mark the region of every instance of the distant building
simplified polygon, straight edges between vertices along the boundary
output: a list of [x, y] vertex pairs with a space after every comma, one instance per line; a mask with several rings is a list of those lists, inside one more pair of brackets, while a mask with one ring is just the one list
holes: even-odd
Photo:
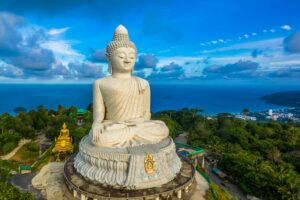
[[77, 112], [77, 125], [80, 126], [83, 124], [84, 120], [84, 114], [88, 111], [84, 109], [78, 109]]
[[243, 115], [237, 114], [239, 115], [235, 115], [235, 117], [239, 119], [252, 121], [256, 121], [258, 119], [256, 117]]
[[187, 158], [191, 159], [192, 162], [195, 168], [199, 165], [203, 170], [205, 167], [205, 151], [202, 149], [198, 147], [193, 147], [189, 145], [183, 143], [177, 142], [175, 142], [176, 146], [176, 150], [179, 155], [183, 157], [187, 157]]
[[271, 109], [268, 110], [268, 115], [271, 116], [273, 115], [273, 110]]
[[277, 115], [271, 115], [273, 116], [268, 116], [265, 118], [270, 119], [275, 121], [280, 117]]
[[31, 166], [23, 165], [22, 164], [19, 168], [19, 173], [22, 174], [26, 174], [31, 173]]

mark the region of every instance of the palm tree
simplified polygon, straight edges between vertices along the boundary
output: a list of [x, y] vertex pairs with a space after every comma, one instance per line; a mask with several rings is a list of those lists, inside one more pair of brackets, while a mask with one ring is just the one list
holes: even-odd
[[249, 114], [249, 109], [248, 108], [244, 108], [243, 111], [242, 111], [245, 116]]
[[300, 177], [290, 166], [284, 165], [280, 165], [278, 171], [278, 173], [277, 178], [279, 183], [277, 189], [278, 191], [281, 195], [282, 199], [296, 200], [300, 199]]
[[202, 109], [199, 109], [195, 108], [197, 109], [192, 109], [190, 110], [192, 114], [192, 118], [194, 119], [196, 115], [200, 112], [204, 112], [203, 111]]

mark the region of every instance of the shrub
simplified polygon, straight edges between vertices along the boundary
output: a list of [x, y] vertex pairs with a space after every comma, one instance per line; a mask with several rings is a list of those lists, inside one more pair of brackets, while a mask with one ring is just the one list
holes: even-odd
[[5, 144], [4, 144], [2, 148], [3, 155], [4, 154], [6, 154], [12, 151], [17, 145], [17, 144], [13, 142], [9, 142]]
[[26, 146], [29, 151], [34, 152], [38, 152], [39, 151], [39, 147], [38, 147], [37, 143], [33, 142], [31, 142], [26, 145]]

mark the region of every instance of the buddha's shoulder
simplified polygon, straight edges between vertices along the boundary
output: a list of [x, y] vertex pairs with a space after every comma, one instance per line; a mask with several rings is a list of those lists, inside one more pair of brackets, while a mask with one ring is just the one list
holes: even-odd
[[136, 78], [142, 85], [146, 85], [149, 86], [149, 82], [146, 80], [136, 76], [133, 76], [133, 78]]
[[101, 85], [105, 84], [111, 81], [112, 81], [112, 80], [111, 76], [106, 76], [108, 77], [105, 77], [98, 79], [94, 81], [94, 84]]
[[129, 79], [118, 79], [114, 78], [111, 76], [106, 76], [108, 77], [101, 78], [94, 81], [94, 84], [101, 86], [99, 87], [104, 86], [108, 86], [106, 85], [110, 86], [114, 83], [120, 83], [124, 84], [129, 81], [129, 82], [135, 80], [137, 80], [141, 85], [145, 86], [149, 86], [149, 85], [148, 81], [139, 77], [133, 76]]

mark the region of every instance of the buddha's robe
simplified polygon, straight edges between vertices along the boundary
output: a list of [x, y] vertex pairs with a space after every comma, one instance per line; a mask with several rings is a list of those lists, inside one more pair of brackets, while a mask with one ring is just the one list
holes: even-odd
[[[115, 78], [111, 76], [95, 81], [94, 86], [94, 123], [101, 123], [104, 127], [102, 133], [98, 135], [97, 140], [92, 142], [97, 146], [114, 147], [119, 147], [134, 146], [144, 144], [158, 143], [169, 135], [169, 131], [164, 122], [157, 120], [151, 120], [150, 105], [150, 88], [148, 82], [145, 80], [137, 77], [125, 78]], [[103, 120], [96, 119], [98, 118], [104, 114]], [[94, 134], [96, 133], [92, 130], [90, 134]]]

